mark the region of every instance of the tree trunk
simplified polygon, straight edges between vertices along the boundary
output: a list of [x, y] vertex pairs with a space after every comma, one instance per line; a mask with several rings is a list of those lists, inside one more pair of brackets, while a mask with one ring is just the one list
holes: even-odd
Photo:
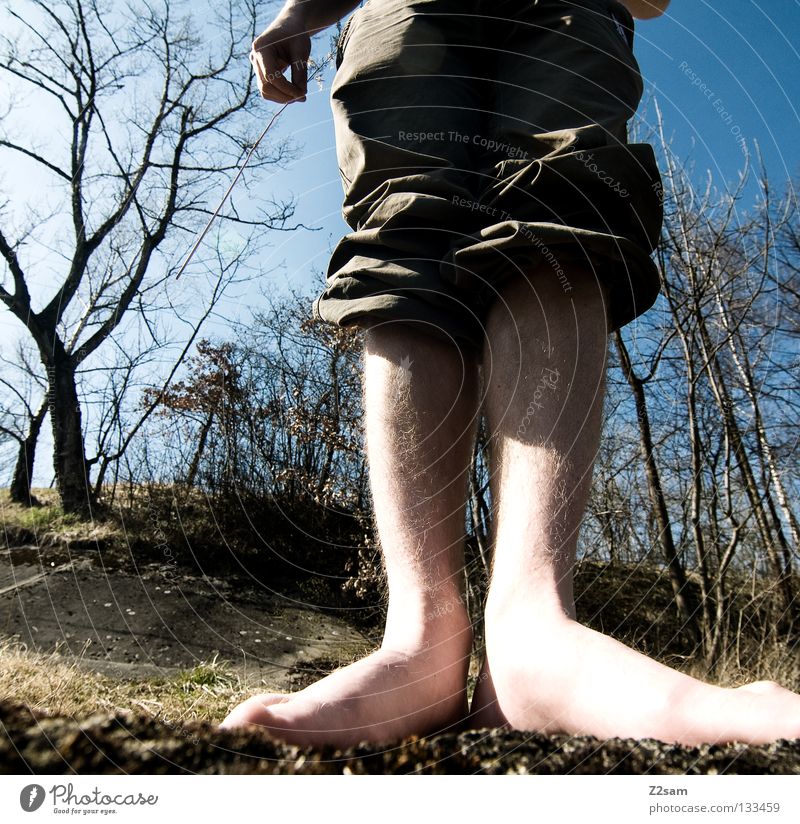
[[54, 442], [54, 464], [57, 488], [64, 512], [87, 519], [91, 517], [94, 500], [91, 488], [88, 482], [88, 469], [85, 456], [81, 412], [77, 391], [74, 364], [58, 340], [53, 352], [49, 353], [47, 369], [48, 376], [49, 406]]
[[700, 579], [702, 615], [702, 635], [705, 660], [710, 672], [714, 672], [717, 665], [718, 646], [715, 620], [716, 616], [712, 614], [709, 600], [712, 587], [709, 560], [709, 555], [701, 522], [704, 508], [714, 504], [704, 496], [703, 473], [703, 464], [701, 452], [701, 439], [697, 417], [696, 383], [692, 364], [687, 358], [689, 391], [687, 401], [692, 462], [692, 486], [690, 519]]
[[36, 448], [42, 424], [48, 408], [46, 397], [40, 407], [31, 419], [27, 437], [21, 442], [11, 484], [9, 490], [9, 494], [11, 501], [27, 506], [36, 506], [40, 503], [31, 493], [31, 481], [34, 465]]
[[185, 481], [186, 487], [193, 487], [196, 479], [202, 457], [204, 453], [208, 437], [215, 416], [215, 412], [212, 408], [203, 424], [198, 442], [198, 445], [190, 465]]
[[759, 490], [742, 433], [733, 411], [735, 405], [730, 393], [722, 366], [715, 350], [703, 316], [698, 312], [698, 328], [705, 358], [705, 368], [721, 414], [723, 424], [731, 443], [745, 491], [748, 497], [767, 558], [773, 573], [779, 594], [782, 613], [781, 627], [791, 624], [795, 609], [791, 580], [791, 567], [788, 563], [788, 551], [781, 531], [774, 537], [769, 521], [764, 499], [769, 495], [769, 489]]
[[640, 433], [640, 446], [644, 462], [648, 491], [656, 522], [660, 542], [665, 559], [678, 613], [685, 626], [697, 641], [699, 636], [696, 618], [687, 598], [687, 579], [675, 545], [669, 519], [669, 515], [656, 461], [643, 382], [634, 374], [628, 353], [618, 330], [615, 334], [615, 341], [624, 373], [634, 396]]

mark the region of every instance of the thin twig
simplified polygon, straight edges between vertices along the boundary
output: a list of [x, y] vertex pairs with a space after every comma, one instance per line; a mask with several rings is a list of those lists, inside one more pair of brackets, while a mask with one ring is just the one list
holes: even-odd
[[[248, 164], [252, 156], [277, 118], [293, 100], [285, 103], [275, 112], [262, 132], [249, 151], [218, 205], [213, 212], [206, 225], [196, 240], [176, 275], [176, 281], [185, 270], [202, 242]], [[325, 64], [324, 62], [308, 77], [309, 81], [315, 77]]]

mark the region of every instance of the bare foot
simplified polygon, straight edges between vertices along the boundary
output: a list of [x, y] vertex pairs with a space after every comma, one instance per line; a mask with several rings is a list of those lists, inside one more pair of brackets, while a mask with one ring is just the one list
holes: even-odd
[[456, 643], [433, 645], [425, 649], [401, 652], [383, 648], [294, 694], [286, 695], [266, 694], [253, 697], [236, 707], [221, 724], [221, 728], [232, 728], [250, 724], [264, 727], [272, 737], [294, 744], [310, 746], [332, 745], [341, 748], [362, 742], [383, 743], [398, 740], [412, 734], [425, 735], [462, 722], [467, 710], [466, 679], [470, 647], [461, 639]]
[[498, 703], [488, 659], [484, 658], [472, 697], [469, 714], [465, 720], [465, 727], [473, 729], [490, 728], [509, 728], [510, 724], [500, 708]]
[[800, 738], [800, 696], [771, 682], [758, 682], [733, 689], [715, 687], [676, 671], [565, 617], [543, 619], [524, 608], [487, 617], [487, 643], [489, 667], [485, 664], [473, 698], [470, 722], [473, 726], [509, 726], [515, 729], [600, 737], [651, 738], [688, 745], [737, 741], [760, 745], [781, 738]]

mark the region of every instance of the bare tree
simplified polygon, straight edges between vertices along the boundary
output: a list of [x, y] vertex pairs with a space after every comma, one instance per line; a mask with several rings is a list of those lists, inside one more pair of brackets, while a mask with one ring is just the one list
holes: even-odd
[[643, 377], [636, 374], [621, 333], [618, 329], [614, 334], [614, 340], [623, 373], [634, 397], [639, 432], [641, 453], [650, 500], [657, 524], [658, 538], [667, 567], [677, 609], [684, 624], [694, 635], [698, 634], [694, 608], [688, 598], [686, 573], [673, 535], [668, 506], [656, 457], [649, 410], [645, 389], [646, 384], [653, 376], [660, 360], [661, 352], [656, 353], [647, 376]]
[[1, 407], [0, 434], [17, 443], [16, 456], [9, 491], [9, 500], [28, 506], [36, 506], [39, 502], [31, 492], [31, 486], [38, 438], [48, 409], [45, 380], [38, 374], [35, 362], [36, 356], [32, 357], [27, 347], [20, 343], [16, 348], [15, 356], [7, 362], [12, 371], [6, 376], [0, 377], [0, 386], [4, 387], [6, 395], [10, 402]]
[[[739, 477], [739, 490], [748, 504], [747, 519], [732, 513], [731, 537], [736, 539], [722, 556], [730, 555], [738, 544], [741, 522], [751, 518], [762, 549], [771, 570], [781, 606], [782, 621], [791, 622], [794, 607], [790, 542], [775, 503], [774, 484], [769, 478], [768, 465], [760, 466], [760, 457], [771, 451], [763, 422], [754, 428], [744, 406], [749, 401], [757, 422], [759, 417], [752, 381], [749, 386], [741, 349], [741, 335], [746, 334], [757, 352], [756, 340], [779, 333], [772, 321], [765, 327], [757, 305], [767, 299], [768, 272], [774, 230], [768, 205], [745, 217], [736, 210], [748, 171], [744, 169], [737, 191], [717, 196], [709, 185], [704, 192], [696, 192], [686, 169], [667, 152], [666, 182], [674, 208], [667, 222], [665, 243], [669, 251], [666, 293], [684, 350], [692, 393], [701, 378], [714, 399], [717, 415], [713, 430], [704, 440], [723, 441]], [[696, 524], [694, 531], [697, 551], [703, 555], [702, 533]], [[701, 470], [698, 439], [694, 449], [695, 476]], [[700, 502], [695, 500], [695, 518], [699, 518]]]
[[[10, 10], [11, 33], [4, 36], [0, 67], [17, 95], [26, 95], [47, 112], [49, 140], [19, 127], [13, 109], [3, 117], [0, 150], [46, 174], [63, 195], [64, 208], [46, 216], [35, 189], [6, 199], [0, 231], [0, 250], [5, 266], [0, 298], [33, 339], [45, 373], [54, 442], [54, 470], [64, 511], [87, 515], [95, 498], [88, 478], [94, 459], [87, 459], [77, 375], [80, 366], [113, 336], [124, 332], [123, 319], [134, 309], [146, 325], [175, 265], [174, 251], [184, 249], [190, 236], [211, 213], [210, 202], [218, 195], [261, 126], [246, 55], [255, 32], [255, 3], [250, 0], [232, 0], [214, 7], [213, 17], [198, 23], [179, 0], [132, 4], [122, 10], [91, 0], [64, 0], [55, 6], [42, 0], [27, 0], [24, 10]], [[267, 228], [286, 228], [293, 204], [263, 201], [256, 207], [249, 192], [250, 208], [243, 214], [233, 205], [219, 217], [233, 258], [243, 263]], [[288, 152], [285, 146], [270, 156], [261, 154], [253, 165], [279, 162]], [[42, 247], [57, 249], [42, 272]], [[44, 275], [50, 275], [55, 290], [40, 286]]]
[[[613, 559], [630, 547], [633, 560], [644, 560], [653, 543], [660, 548], [682, 617], [693, 616], [708, 667], [713, 668], [726, 659], [746, 602], [749, 609], [763, 608], [767, 626], [790, 632], [797, 608], [793, 577], [798, 556], [797, 475], [798, 443], [795, 424], [798, 414], [797, 336], [800, 329], [800, 250], [797, 195], [793, 184], [780, 197], [773, 194], [763, 166], [755, 172], [747, 162], [733, 188], [715, 186], [711, 172], [702, 183], [691, 164], [675, 157], [662, 129], [658, 112], [656, 133], [650, 136], [660, 154], [665, 186], [665, 223], [658, 252], [663, 296], [653, 311], [615, 337], [616, 363], [610, 362], [608, 404], [616, 407], [605, 428], [592, 492], [588, 547], [593, 554]], [[630, 518], [627, 513], [637, 500], [647, 508], [641, 517]], [[633, 457], [633, 440], [638, 441], [639, 459]], [[754, 188], [757, 184], [758, 196], [746, 203]], [[648, 492], [641, 499], [637, 485]], [[745, 580], [753, 587], [745, 595]]]

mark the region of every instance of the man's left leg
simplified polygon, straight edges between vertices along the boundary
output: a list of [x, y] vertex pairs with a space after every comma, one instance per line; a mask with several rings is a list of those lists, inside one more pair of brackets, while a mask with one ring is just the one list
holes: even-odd
[[800, 696], [765, 681], [736, 689], [714, 687], [674, 670], [576, 622], [571, 580], [578, 533], [588, 495], [592, 465], [599, 441], [606, 348], [605, 300], [591, 272], [572, 272], [568, 292], [546, 268], [534, 274], [535, 289], [522, 276], [503, 290], [488, 319], [484, 361], [487, 424], [492, 442], [490, 471], [495, 512], [494, 563], [485, 616], [487, 662], [474, 694], [472, 726], [509, 726], [520, 729], [611, 737], [654, 738], [686, 744], [738, 740], [754, 743], [800, 736]]

